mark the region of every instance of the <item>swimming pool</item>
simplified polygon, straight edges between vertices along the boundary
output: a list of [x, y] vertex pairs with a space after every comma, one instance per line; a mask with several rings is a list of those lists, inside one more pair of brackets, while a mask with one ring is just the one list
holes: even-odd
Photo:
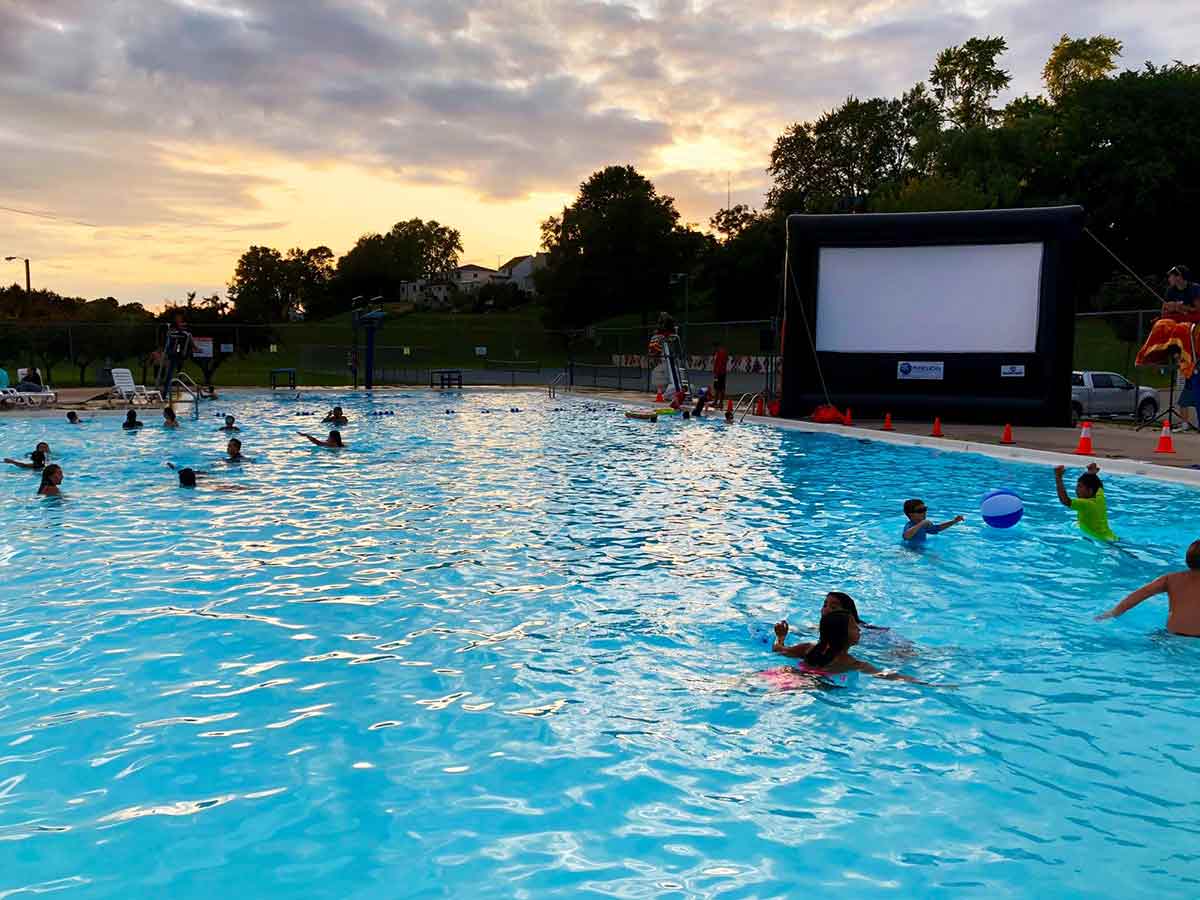
[[[1112, 522], [1128, 549], [1104, 548], [1081, 539], [1056, 499], [1049, 468], [745, 424], [628, 421], [604, 403], [484, 390], [450, 395], [232, 394], [170, 433], [147, 411], [143, 432], [124, 435], [111, 415], [74, 427], [58, 420], [2, 419], [3, 454], [17, 455], [45, 438], [66, 472], [64, 501], [35, 499], [36, 475], [0, 472], [6, 527], [0, 545], [0, 897], [61, 889], [69, 896], [272, 897], [775, 897], [840, 890], [846, 896], [1196, 896], [1200, 801], [1195, 682], [1200, 642], [1163, 636], [1164, 602], [1149, 601], [1117, 622], [1094, 624], [1091, 616], [1180, 560], [1193, 534], [1197, 493], [1180, 486], [1115, 475], [1105, 479]], [[865, 619], [893, 628], [885, 641], [864, 640], [859, 656], [959, 688], [953, 691], [863, 678], [852, 688], [773, 692], [755, 673], [780, 663], [748, 637], [749, 622], [814, 623], [825, 591], [852, 592]], [[938, 521], [962, 511], [969, 519], [916, 553], [898, 546], [901, 501], [918, 494]], [[984, 528], [977, 498], [994, 485], [1013, 486], [1026, 497], [1026, 520], [1010, 534]], [[346, 451], [318, 450], [299, 438], [334, 401], [347, 408]], [[180, 490], [165, 461], [202, 466], [248, 491]], [[236, 414], [250, 464], [224, 466], [217, 413]]]

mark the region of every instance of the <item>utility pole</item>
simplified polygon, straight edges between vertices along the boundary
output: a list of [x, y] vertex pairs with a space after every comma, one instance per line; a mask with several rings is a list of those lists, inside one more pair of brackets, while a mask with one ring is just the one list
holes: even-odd
[[4, 260], [9, 261], [23, 260], [25, 268], [26, 291], [27, 295], [31, 295], [30, 266], [30, 259], [16, 256], [6, 256]]

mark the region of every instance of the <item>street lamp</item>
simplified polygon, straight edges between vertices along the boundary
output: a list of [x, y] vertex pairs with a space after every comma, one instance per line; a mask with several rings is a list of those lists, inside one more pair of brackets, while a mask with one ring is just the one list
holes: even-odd
[[690, 277], [690, 273], [673, 273], [670, 277], [670, 284], [674, 285], [682, 280], [684, 284], [685, 302], [685, 311], [683, 331], [683, 347], [685, 355], [688, 351], [688, 325], [690, 317], [690, 300], [689, 295]]
[[23, 260], [25, 266], [26, 286], [26, 290], [27, 294], [31, 294], [30, 279], [30, 260], [27, 258], [16, 256], [6, 256], [4, 261], [12, 261]]

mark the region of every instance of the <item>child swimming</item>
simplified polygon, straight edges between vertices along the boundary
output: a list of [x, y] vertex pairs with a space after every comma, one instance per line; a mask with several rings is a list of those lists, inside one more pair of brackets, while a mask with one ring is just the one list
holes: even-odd
[[143, 423], [137, 419], [137, 415], [135, 410], [129, 409], [122, 425], [123, 430], [132, 430], [142, 428], [144, 423]]
[[38, 471], [42, 471], [45, 467], [46, 463], [46, 458], [45, 453], [39, 449], [34, 451], [30, 454], [31, 462], [28, 463], [5, 457], [2, 462], [21, 468]]
[[345, 446], [342, 440], [340, 432], [336, 430], [332, 430], [327, 438], [323, 440], [305, 432], [297, 432], [299, 435], [304, 437], [317, 446], [328, 448], [341, 448]]
[[163, 408], [162, 412], [163, 420], [163, 426], [167, 428], [178, 428], [179, 425], [176, 414], [172, 408], [168, 406]]
[[1200, 539], [1190, 545], [1186, 553], [1186, 570], [1163, 575], [1130, 594], [1110, 610], [1097, 616], [1097, 621], [1119, 617], [1148, 598], [1163, 593], [1167, 594], [1169, 603], [1166, 627], [1168, 632], [1181, 636], [1200, 637]]
[[903, 510], [908, 520], [902, 533], [902, 538], [905, 543], [910, 545], [921, 544], [925, 542], [928, 534], [938, 534], [956, 524], [964, 521], [964, 517], [960, 515], [951, 520], [937, 525], [927, 518], [927, 507], [923, 500], [915, 498], [904, 501]]
[[224, 423], [223, 427], [217, 430], [224, 432], [239, 432], [240, 428], [235, 425], [235, 417], [232, 415], [224, 415]]
[[869, 624], [861, 619], [855, 602], [849, 594], [839, 591], [831, 591], [826, 596], [821, 611], [822, 617], [828, 613], [840, 610], [849, 613], [860, 628], [871, 630], [886, 631], [886, 627]]
[[227, 457], [226, 462], [231, 463], [240, 463], [247, 459], [241, 454], [242, 442], [237, 438], [231, 438], [228, 442], [226, 447]]
[[1092, 462], [1076, 482], [1076, 498], [1069, 497], [1064, 486], [1065, 465], [1055, 466], [1056, 487], [1060, 503], [1076, 512], [1079, 529], [1086, 535], [1100, 541], [1109, 542], [1118, 541], [1117, 537], [1110, 528], [1107, 515], [1106, 500], [1102, 483], [1098, 476], [1099, 466]]
[[340, 406], [336, 406], [322, 419], [322, 423], [327, 423], [339, 426], [348, 424], [348, 419]]
[[775, 624], [774, 629], [776, 637], [772, 650], [785, 656], [803, 659], [799, 670], [813, 674], [838, 674], [850, 671], [857, 671], [889, 680], [897, 680], [925, 684], [917, 679], [896, 672], [886, 672], [864, 661], [853, 657], [848, 650], [859, 642], [861, 631], [853, 616], [845, 610], [837, 609], [822, 615], [819, 628], [819, 640], [815, 643], [802, 643], [787, 647], [786, 642], [789, 626], [786, 620]]
[[67, 412], [66, 417], [68, 424], [80, 424], [81, 422], [77, 413], [73, 410]]
[[41, 483], [37, 492], [38, 496], [60, 496], [61, 492], [59, 488], [63, 479], [63, 470], [58, 464], [52, 464], [47, 466], [42, 471]]
[[[188, 467], [178, 468], [179, 486], [183, 488], [198, 488], [197, 475], [206, 475], [210, 473]], [[225, 491], [240, 491], [249, 489], [243, 485], [224, 482], [205, 481], [206, 485], [213, 489]], [[173, 463], [167, 462], [168, 468], [177, 469]]]

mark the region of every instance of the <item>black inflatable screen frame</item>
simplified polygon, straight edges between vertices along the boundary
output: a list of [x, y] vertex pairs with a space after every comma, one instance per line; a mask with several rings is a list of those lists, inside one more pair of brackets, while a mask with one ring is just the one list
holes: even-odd
[[[939, 416], [960, 421], [1045, 425], [1069, 425], [1074, 326], [1075, 269], [1084, 211], [1079, 205], [1028, 209], [852, 215], [789, 215], [784, 299], [785, 333], [781, 412], [784, 417], [807, 418], [825, 398], [816, 364], [818, 355], [832, 401], [840, 408], [852, 407], [855, 417], [890, 414], [900, 418], [929, 419]], [[815, 340], [820, 249], [828, 247], [892, 247], [1035, 243], [1043, 244], [1036, 351], [1029, 353], [951, 353], [913, 348], [903, 353], [815, 353], [809, 336]], [[926, 360], [944, 363], [943, 380], [900, 380], [898, 370], [904, 360]]]

